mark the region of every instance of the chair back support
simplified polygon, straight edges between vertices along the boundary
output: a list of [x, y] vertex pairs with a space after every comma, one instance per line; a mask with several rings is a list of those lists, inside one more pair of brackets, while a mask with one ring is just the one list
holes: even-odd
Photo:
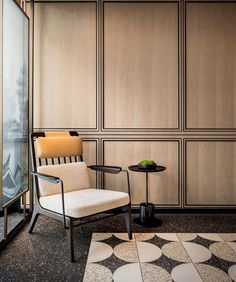
[[[87, 165], [83, 162], [79, 162], [75, 163], [71, 163], [56, 165], [46, 165], [38, 167], [38, 172], [41, 173], [59, 177], [63, 180], [64, 188], [64, 192], [68, 192], [90, 188], [90, 185]], [[39, 179], [39, 190], [41, 196], [47, 196], [61, 193], [61, 187], [60, 183], [56, 184], [51, 183], [45, 180]]]
[[40, 137], [36, 139], [37, 154], [39, 158], [47, 159], [48, 158], [68, 157], [77, 156], [81, 156], [83, 153], [81, 137], [77, 136], [60, 137], [62, 136], [58, 137]]
[[[35, 132], [31, 134], [30, 142], [31, 146], [32, 168], [34, 172], [38, 172], [59, 177], [63, 179], [65, 192], [81, 189], [85, 189], [90, 187], [87, 165], [83, 161], [83, 152], [82, 141], [77, 132], [73, 131], [67, 132]], [[60, 185], [49, 183], [43, 180], [38, 180], [34, 178], [37, 196], [37, 197], [49, 195], [60, 193]]]

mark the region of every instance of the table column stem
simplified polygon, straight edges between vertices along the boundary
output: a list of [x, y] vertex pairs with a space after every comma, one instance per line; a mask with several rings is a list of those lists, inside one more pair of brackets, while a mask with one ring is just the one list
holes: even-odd
[[146, 206], [148, 203], [148, 172], [146, 172]]

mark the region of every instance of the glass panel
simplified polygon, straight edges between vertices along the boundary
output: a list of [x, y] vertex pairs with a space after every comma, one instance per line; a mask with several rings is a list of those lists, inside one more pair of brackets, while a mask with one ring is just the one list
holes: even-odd
[[[4, 0], [3, 7], [3, 205], [5, 205], [23, 191], [28, 188], [28, 19], [26, 16], [13, 0]], [[20, 208], [20, 200], [18, 204]]]
[[[18, 201], [14, 203], [9, 207], [8, 206], [7, 224], [7, 234], [9, 234], [24, 218], [24, 214], [22, 209], [19, 209], [23, 206], [19, 205], [19, 203]], [[3, 213], [0, 217], [0, 243], [4, 238], [4, 218]]]

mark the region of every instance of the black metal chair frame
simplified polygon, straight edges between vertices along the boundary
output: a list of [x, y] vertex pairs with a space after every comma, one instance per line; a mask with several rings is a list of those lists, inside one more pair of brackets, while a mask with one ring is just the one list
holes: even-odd
[[[44, 215], [63, 222], [63, 225], [66, 231], [67, 236], [69, 243], [70, 258], [71, 262], [75, 262], [74, 247], [74, 227], [100, 219], [103, 219], [107, 217], [113, 215], [117, 215], [117, 213], [123, 213], [125, 216], [125, 221], [129, 239], [132, 239], [131, 218], [131, 201], [126, 205], [121, 207], [90, 215], [85, 217], [77, 218], [70, 217], [65, 214], [64, 189], [63, 180], [58, 177], [50, 175], [43, 174], [37, 172], [37, 164], [35, 147], [34, 142], [38, 137], [45, 137], [45, 132], [35, 132], [30, 135], [30, 143], [32, 163], [32, 170], [33, 180], [35, 195], [35, 201], [32, 215], [30, 224], [29, 233], [32, 233], [35, 225], [38, 218], [39, 214]], [[55, 184], [60, 183], [62, 200], [62, 214], [43, 208], [40, 204], [39, 200], [40, 196], [38, 179], [39, 178]], [[129, 196], [130, 198], [130, 185], [129, 174], [128, 170], [122, 168], [117, 166], [90, 165], [88, 168], [103, 173], [118, 174], [121, 172], [126, 173], [127, 181], [127, 187]], [[67, 163], [66, 157], [62, 157], [60, 158], [56, 158], [58, 163]], [[109, 213], [108, 216], [104, 216], [100, 218], [92, 219], [90, 218], [103, 213]], [[79, 156], [74, 156], [74, 162], [83, 161], [83, 155]], [[79, 136], [78, 132], [74, 131], [70, 131], [70, 136]], [[39, 157], [38, 161], [40, 166], [42, 164], [42, 160]], [[56, 159], [52, 158], [50, 163], [54, 164], [55, 160]], [[48, 165], [49, 161], [48, 159], [45, 159], [45, 164]], [[72, 157], [69, 157], [69, 162], [72, 163]]]

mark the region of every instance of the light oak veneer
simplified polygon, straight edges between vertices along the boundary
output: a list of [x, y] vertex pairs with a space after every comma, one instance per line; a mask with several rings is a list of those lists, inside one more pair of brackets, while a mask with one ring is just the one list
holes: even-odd
[[187, 204], [192, 205], [235, 205], [236, 201], [236, 147], [236, 142], [224, 141], [193, 141], [195, 142], [188, 141], [186, 149], [187, 156], [186, 161], [186, 166], [187, 172], [186, 176], [187, 180], [186, 182]]
[[236, 37], [236, 2], [234, 3], [187, 3], [186, 14], [186, 65], [187, 69], [186, 78], [187, 119], [187, 128], [210, 128], [215, 129], [220, 128], [224, 129], [236, 127]]
[[34, 29], [34, 128], [96, 128], [96, 3], [65, 3], [35, 3], [34, 20], [35, 22]]
[[104, 3], [104, 128], [178, 128], [178, 3]]
[[[178, 183], [179, 177], [178, 173], [179, 168], [178, 151], [178, 141], [121, 141], [113, 141], [104, 141], [104, 164], [118, 165], [126, 168], [130, 165], [136, 164], [143, 159], [151, 159], [155, 161], [159, 164], [168, 167], [164, 172], [150, 173], [149, 176], [149, 201], [161, 205], [178, 205]], [[131, 196], [132, 204], [138, 204], [141, 202], [145, 202], [145, 173], [139, 173], [130, 171], [131, 189]], [[121, 179], [119, 175], [105, 175], [105, 187], [109, 189], [109, 187], [116, 187], [117, 190], [127, 191], [126, 178]]]

